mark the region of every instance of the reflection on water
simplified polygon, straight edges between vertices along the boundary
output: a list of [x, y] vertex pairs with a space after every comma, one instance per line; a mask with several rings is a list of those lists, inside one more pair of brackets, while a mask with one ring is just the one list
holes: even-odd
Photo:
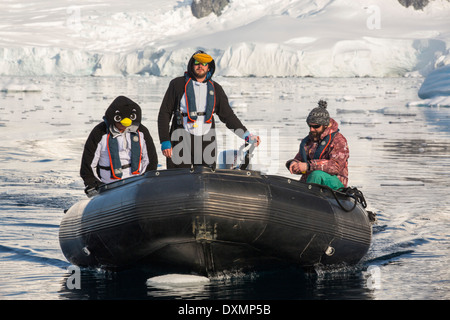
[[193, 281], [190, 275], [166, 275], [165, 277], [176, 277], [180, 280], [167, 283], [149, 281], [147, 273], [141, 270], [133, 270], [118, 272], [110, 272], [98, 269], [94, 270], [81, 269], [80, 289], [68, 289], [67, 281], [72, 273], [68, 273], [61, 281], [59, 293], [63, 299], [144, 299], [161, 300], [173, 299], [196, 300], [210, 299], [219, 300], [258, 300], [271, 299], [285, 300], [308, 299], [342, 299], [343, 295], [348, 299], [373, 299], [372, 290], [366, 285], [370, 282], [376, 284], [376, 280], [366, 265], [357, 267], [343, 267], [324, 270], [318, 269], [314, 272], [307, 272], [297, 269], [285, 269], [273, 272], [247, 273], [246, 274], [237, 272], [220, 274], [206, 281], [202, 279]]
[[[417, 100], [417, 92], [423, 79], [398, 79], [236, 78], [219, 78], [236, 112], [250, 131], [261, 134], [266, 150], [260, 147], [254, 159], [262, 167], [269, 166], [272, 173], [292, 178], [283, 163], [296, 154], [301, 138], [307, 135], [306, 116], [319, 99], [327, 99], [331, 116], [336, 119], [350, 146], [350, 184], [363, 192], [371, 211], [377, 214], [378, 222], [375, 226], [372, 245], [366, 257], [357, 266], [328, 269], [317, 268], [315, 273], [306, 273], [300, 270], [280, 270], [276, 272], [243, 274], [238, 272], [219, 275], [208, 282], [161, 285], [147, 283], [152, 275], [136, 270], [115, 273], [98, 270], [80, 269], [81, 289], [69, 289], [66, 282], [72, 274], [66, 269], [70, 266], [59, 248], [58, 229], [64, 210], [85, 196], [78, 172], [84, 143], [93, 126], [100, 121], [106, 108], [117, 95], [124, 94], [139, 103], [143, 110], [143, 121], [158, 144], [156, 120], [159, 106], [170, 79], [132, 77], [128, 78], [47, 78], [20, 79], [36, 83], [42, 90], [34, 93], [10, 92], [0, 94], [0, 129], [2, 133], [0, 191], [0, 299], [288, 299], [450, 299], [450, 285], [449, 255], [450, 199], [448, 195], [450, 176], [450, 108], [407, 106], [408, 102]], [[218, 122], [219, 137], [226, 135], [227, 129]], [[164, 163], [162, 155], [157, 147], [160, 163]]]

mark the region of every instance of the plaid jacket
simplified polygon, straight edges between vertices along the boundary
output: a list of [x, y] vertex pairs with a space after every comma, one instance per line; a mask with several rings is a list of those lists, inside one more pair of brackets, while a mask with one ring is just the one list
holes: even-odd
[[[329, 173], [331, 175], [336, 175], [346, 188], [347, 187], [348, 181], [348, 166], [349, 150], [346, 138], [342, 134], [338, 132], [338, 124], [334, 119], [330, 119], [331, 126], [327, 128], [321, 136], [321, 141], [317, 142], [310, 141], [304, 146], [310, 167], [309, 171], [302, 175], [300, 181], [306, 181], [307, 177], [312, 171], [319, 170]], [[320, 142], [332, 132], [337, 132], [330, 144], [324, 151], [320, 159], [313, 159]], [[295, 157], [294, 160], [302, 161], [300, 150]], [[287, 162], [287, 166], [289, 169], [289, 166], [292, 160]]]

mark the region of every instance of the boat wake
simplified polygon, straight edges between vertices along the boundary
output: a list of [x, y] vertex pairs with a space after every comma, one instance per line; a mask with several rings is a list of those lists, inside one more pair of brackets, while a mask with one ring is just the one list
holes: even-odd
[[41, 264], [42, 265], [48, 265], [60, 268], [65, 270], [70, 265], [67, 261], [55, 258], [51, 258], [43, 256], [31, 249], [12, 247], [10, 246], [0, 245], [0, 254], [7, 254], [7, 260], [14, 261], [24, 261]]

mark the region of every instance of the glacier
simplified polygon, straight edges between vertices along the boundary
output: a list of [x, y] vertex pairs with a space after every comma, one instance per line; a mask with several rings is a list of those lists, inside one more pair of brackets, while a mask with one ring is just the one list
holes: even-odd
[[440, 65], [450, 64], [450, 32], [448, 18], [450, 14], [450, 2], [446, 0], [434, 0], [421, 10], [406, 8], [396, 1], [388, 0], [347, 1], [343, 0], [232, 0], [219, 17], [213, 14], [200, 19], [193, 17], [190, 6], [193, 0], [130, 0], [126, 2], [99, 0], [74, 1], [24, 0], [19, 3], [12, 1], [1, 1], [0, 9], [0, 76], [128, 76], [132, 75], [177, 76], [182, 73], [190, 56], [196, 49], [203, 49], [215, 58], [217, 66], [216, 75], [234, 77], [419, 77], [426, 76]]

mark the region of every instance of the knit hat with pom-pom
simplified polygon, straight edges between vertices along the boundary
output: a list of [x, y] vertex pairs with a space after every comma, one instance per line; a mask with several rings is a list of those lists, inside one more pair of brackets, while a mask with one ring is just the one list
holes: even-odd
[[318, 103], [318, 107], [314, 108], [309, 114], [306, 121], [308, 125], [313, 124], [328, 126], [330, 122], [330, 116], [327, 110], [326, 111], [327, 106], [327, 102], [321, 99]]

